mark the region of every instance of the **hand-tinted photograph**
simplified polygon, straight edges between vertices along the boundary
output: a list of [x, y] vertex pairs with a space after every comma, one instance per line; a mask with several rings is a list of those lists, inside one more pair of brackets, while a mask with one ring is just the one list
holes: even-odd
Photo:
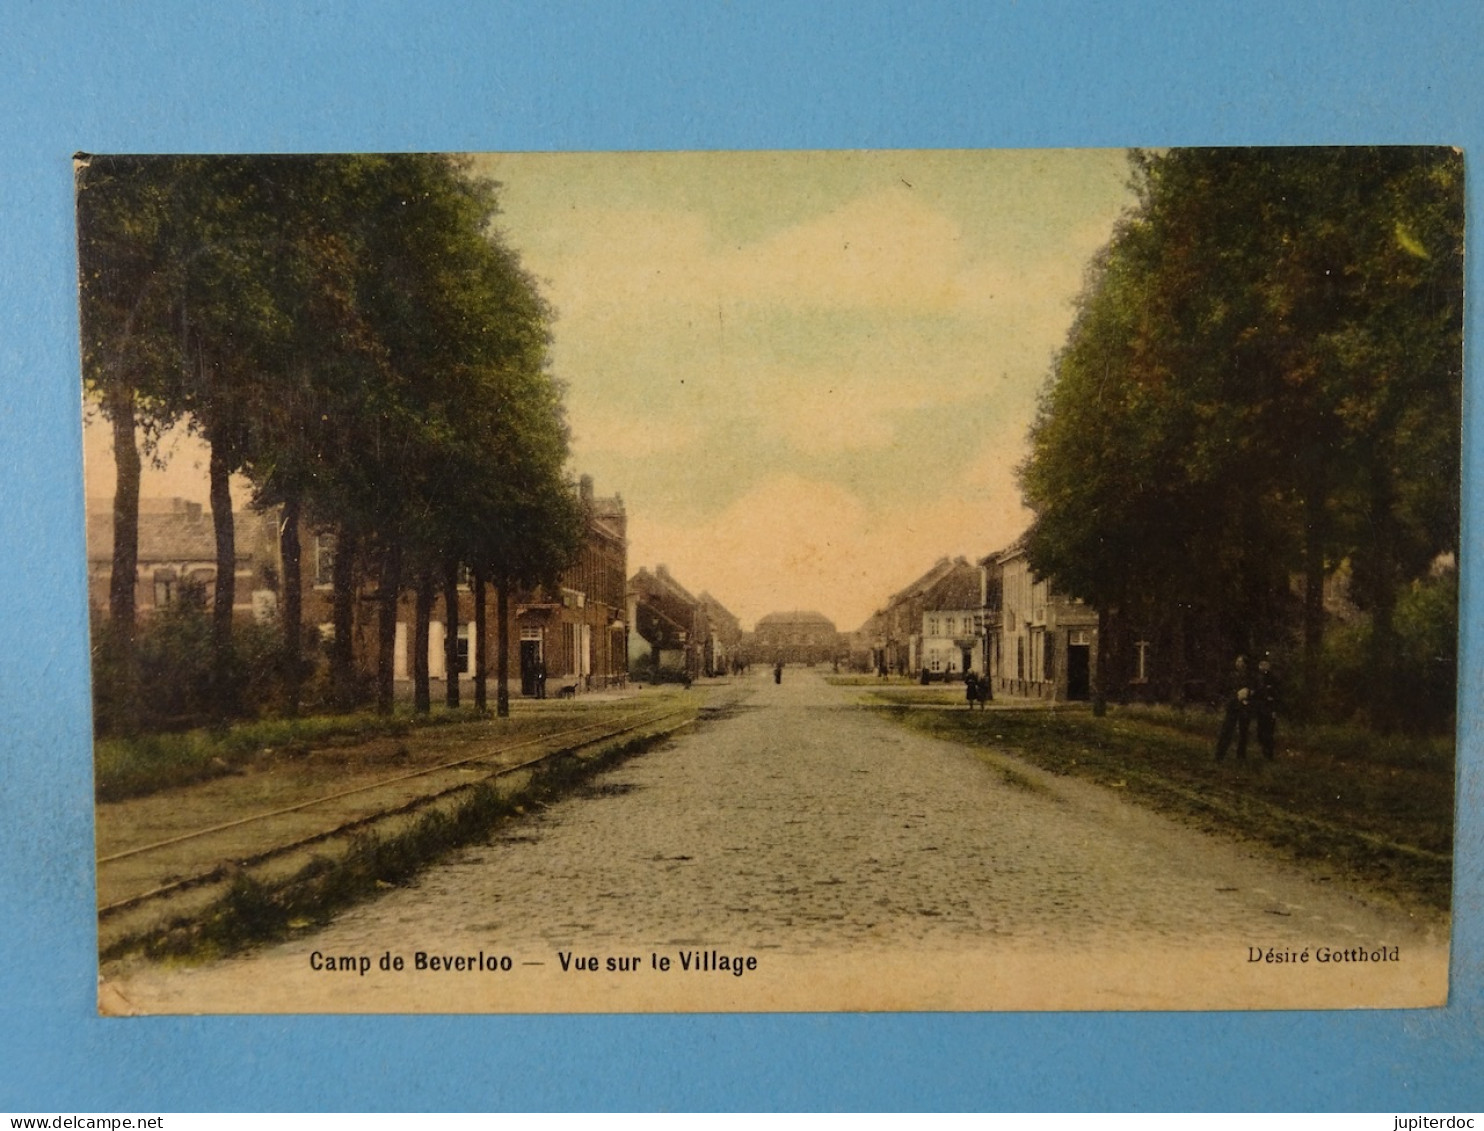
[[1447, 1002], [1455, 777], [1464, 217], [1463, 154], [1439, 146], [1197, 149], [160, 156], [78, 155], [76, 189], [95, 763], [99, 1008], [104, 1014], [1404, 1008]]

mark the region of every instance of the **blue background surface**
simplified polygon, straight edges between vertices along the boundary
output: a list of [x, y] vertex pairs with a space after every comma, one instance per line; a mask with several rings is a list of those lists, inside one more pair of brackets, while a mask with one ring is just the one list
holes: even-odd
[[[0, 631], [0, 1111], [521, 1108], [1459, 1109], [1484, 1107], [1484, 974], [1481, 970], [1481, 639], [1477, 615], [1465, 617], [1459, 837], [1452, 1000], [1447, 1010], [1361, 1013], [100, 1019], [96, 1017], [85, 576], [70, 154], [74, 152], [1085, 146], [1283, 143], [1447, 143], [1484, 153], [1484, 6], [1474, 2], [1142, 3], [989, 1], [963, 4], [619, 3], [610, 4], [9, 4], [0, 24]], [[1465, 442], [1479, 435], [1479, 259], [1471, 247]], [[1469, 505], [1464, 522], [1464, 609], [1478, 604], [1480, 513]], [[1470, 224], [1478, 223], [1481, 176], [1470, 160]], [[1468, 444], [1466, 490], [1480, 481], [1479, 443]]]

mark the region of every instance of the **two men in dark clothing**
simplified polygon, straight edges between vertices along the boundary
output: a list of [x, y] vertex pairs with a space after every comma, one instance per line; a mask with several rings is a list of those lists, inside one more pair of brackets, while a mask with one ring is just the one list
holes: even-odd
[[1224, 760], [1235, 736], [1237, 758], [1245, 759], [1250, 723], [1256, 719], [1258, 742], [1265, 758], [1271, 761], [1275, 756], [1277, 684], [1270, 661], [1265, 659], [1259, 663], [1255, 675], [1250, 673], [1246, 656], [1237, 656], [1228, 682], [1225, 712], [1215, 751], [1216, 761]]

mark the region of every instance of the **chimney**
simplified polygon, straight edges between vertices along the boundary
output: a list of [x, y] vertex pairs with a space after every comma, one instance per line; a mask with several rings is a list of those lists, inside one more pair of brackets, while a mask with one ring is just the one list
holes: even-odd
[[592, 503], [594, 496], [594, 487], [592, 475], [583, 474], [579, 480], [579, 493], [581, 501], [588, 504]]

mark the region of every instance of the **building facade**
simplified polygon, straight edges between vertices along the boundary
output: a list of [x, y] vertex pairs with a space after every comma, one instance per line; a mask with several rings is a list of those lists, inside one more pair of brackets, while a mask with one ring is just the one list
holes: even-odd
[[845, 658], [847, 646], [832, 621], [817, 612], [807, 610], [769, 613], [757, 621], [749, 643], [749, 654], [760, 663], [802, 663], [806, 664], [833, 663]]
[[985, 568], [958, 557], [922, 594], [917, 656], [919, 677], [948, 680], [961, 679], [968, 673], [983, 674], [985, 670], [985, 638], [983, 629], [986, 599]]
[[634, 665], [642, 664], [657, 675], [663, 673], [693, 679], [705, 673], [705, 644], [709, 634], [709, 623], [705, 605], [674, 578], [662, 563], [652, 571], [642, 567], [629, 579], [627, 589], [629, 621], [633, 628], [630, 659]]
[[1026, 559], [1023, 544], [1019, 542], [991, 557], [1000, 574], [998, 621], [993, 675], [996, 694], [1062, 701], [1089, 700], [1097, 677], [1098, 643], [1098, 613], [1079, 599], [1058, 595], [1050, 579], [1037, 577]]
[[[576, 561], [565, 571], [556, 589], [523, 592], [513, 604], [514, 635], [509, 658], [512, 671], [518, 673], [521, 695], [544, 695], [553, 690], [577, 693], [624, 684], [628, 676], [628, 633], [626, 512], [621, 496], [596, 497], [591, 476], [582, 476], [578, 489], [587, 518], [587, 534]], [[472, 625], [464, 624], [460, 631], [473, 632]]]
[[[135, 586], [135, 609], [140, 619], [147, 619], [179, 599], [186, 587], [199, 587], [210, 605], [217, 571], [215, 533], [212, 514], [200, 504], [174, 497], [139, 499], [138, 550]], [[234, 618], [266, 622], [276, 618], [281, 572], [276, 513], [250, 510], [234, 511], [235, 559]], [[113, 567], [114, 519], [111, 501], [93, 500], [86, 511], [89, 602], [99, 612], [108, 608]]]
[[706, 619], [706, 635], [703, 652], [704, 671], [708, 675], [721, 675], [742, 665], [742, 642], [743, 634], [739, 619], [709, 593], [703, 591], [698, 598], [704, 608]]

